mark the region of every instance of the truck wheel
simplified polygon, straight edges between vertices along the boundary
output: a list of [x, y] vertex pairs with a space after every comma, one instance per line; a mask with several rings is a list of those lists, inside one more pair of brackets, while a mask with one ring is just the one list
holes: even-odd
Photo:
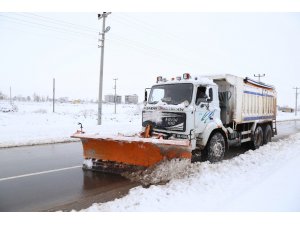
[[263, 131], [261, 127], [262, 126], [257, 126], [257, 128], [255, 130], [253, 138], [252, 149], [254, 150], [259, 148], [263, 143]]
[[263, 143], [266, 144], [271, 141], [272, 135], [272, 129], [270, 125], [267, 125], [264, 130], [264, 132]]
[[219, 132], [217, 132], [213, 134], [208, 143], [206, 148], [207, 160], [211, 162], [217, 162], [222, 160], [224, 156], [225, 152], [225, 141], [223, 135]]
[[198, 149], [193, 151], [192, 152], [192, 156], [191, 161], [192, 163], [199, 162], [201, 161], [203, 157], [200, 150]]

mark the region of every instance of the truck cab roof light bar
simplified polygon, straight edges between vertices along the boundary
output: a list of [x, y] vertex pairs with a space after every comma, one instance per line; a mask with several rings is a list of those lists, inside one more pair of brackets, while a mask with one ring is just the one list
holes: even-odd
[[164, 81], [163, 80], [162, 76], [158, 76], [157, 79], [157, 83], [160, 82]]
[[185, 79], [186, 80], [191, 78], [191, 75], [188, 73], [184, 73], [183, 75], [183, 79]]

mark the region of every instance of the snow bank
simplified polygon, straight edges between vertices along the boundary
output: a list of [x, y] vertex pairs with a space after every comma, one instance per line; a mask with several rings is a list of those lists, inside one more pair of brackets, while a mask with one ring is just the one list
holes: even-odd
[[169, 178], [171, 181], [164, 185], [153, 185], [148, 188], [138, 187], [131, 189], [129, 194], [124, 197], [110, 202], [99, 204], [95, 203], [90, 207], [82, 211], [300, 211], [300, 132], [286, 139], [276, 142], [271, 143], [254, 151], [251, 150], [232, 159], [214, 164], [208, 162], [192, 164], [189, 164], [185, 161], [175, 161], [168, 163], [159, 165], [157, 169], [145, 174], [135, 174], [136, 178], [140, 178], [146, 182], [161, 183], [165, 183]]

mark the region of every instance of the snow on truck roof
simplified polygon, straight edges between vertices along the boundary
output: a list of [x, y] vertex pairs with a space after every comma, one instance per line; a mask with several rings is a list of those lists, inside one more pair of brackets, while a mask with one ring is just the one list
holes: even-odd
[[178, 77], [176, 78], [171, 78], [171, 80], [165, 80], [159, 81], [154, 85], [169, 84], [186, 83], [191, 83], [197, 85], [216, 85], [212, 80], [206, 77], [200, 76], [192, 76], [188, 79], [184, 79], [182, 78], [178, 79]]

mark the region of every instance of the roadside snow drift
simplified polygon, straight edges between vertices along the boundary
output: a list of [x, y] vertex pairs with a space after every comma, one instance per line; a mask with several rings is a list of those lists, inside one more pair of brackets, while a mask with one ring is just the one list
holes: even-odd
[[[120, 199], [101, 204], [94, 204], [84, 211], [300, 211], [300, 132], [286, 139], [276, 142], [271, 143], [254, 151], [250, 150], [245, 153], [231, 159], [219, 163], [213, 164], [208, 162], [191, 164], [183, 160], [180, 161], [176, 160], [159, 165], [157, 169], [145, 174], [135, 174], [134, 178], [142, 179], [146, 183], [166, 183], [165, 185], [153, 185], [148, 188], [144, 188], [140, 186], [132, 189], [128, 195]], [[168, 183], [165, 182], [169, 179], [172, 180]]]

